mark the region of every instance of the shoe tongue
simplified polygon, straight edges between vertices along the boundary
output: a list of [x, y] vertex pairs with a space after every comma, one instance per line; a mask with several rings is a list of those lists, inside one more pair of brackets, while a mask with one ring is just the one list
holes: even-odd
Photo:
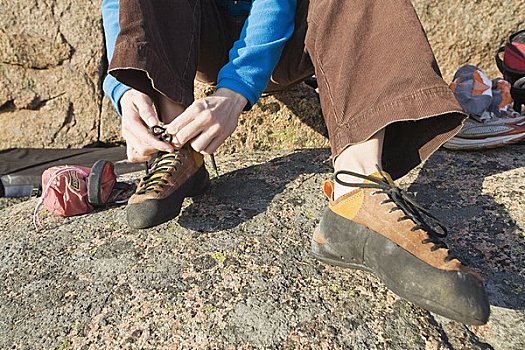
[[204, 163], [204, 156], [202, 154], [192, 150], [192, 152], [193, 158], [198, 168], [199, 167]]

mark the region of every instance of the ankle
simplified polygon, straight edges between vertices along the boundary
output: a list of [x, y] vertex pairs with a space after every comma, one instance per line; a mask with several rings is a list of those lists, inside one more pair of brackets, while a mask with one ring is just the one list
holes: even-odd
[[[347, 168], [334, 171], [338, 179], [343, 181], [347, 184], [342, 184], [337, 181], [334, 182], [333, 200], [336, 200], [342, 196], [355, 190], [359, 188], [358, 184], [362, 184], [365, 180], [363, 178], [344, 173], [339, 173], [339, 171], [348, 171], [364, 175], [368, 175], [378, 171], [376, 167], [372, 169], [368, 167], [364, 167], [356, 166], [358, 167]], [[351, 186], [351, 184], [356, 184], [356, 186]]]
[[[377, 166], [381, 164], [382, 150], [384, 135], [384, 130], [380, 130], [369, 139], [366, 141], [349, 147], [342, 151], [340, 155], [334, 160], [334, 168], [336, 173], [343, 170], [365, 175], [371, 174], [377, 171]], [[350, 192], [356, 189], [356, 187], [343, 185], [336, 182], [334, 188], [334, 200], [345, 194]], [[364, 179], [349, 175], [341, 175], [342, 179], [343, 180], [348, 183], [354, 183], [358, 184], [363, 183]]]
[[160, 118], [165, 125], [170, 123], [186, 109], [182, 104], [174, 102], [167, 97], [159, 93], [157, 98]]
[[362, 184], [365, 180], [361, 178], [344, 172], [351, 172], [363, 175], [369, 175], [378, 171], [378, 167], [381, 161], [378, 157], [361, 158], [363, 154], [350, 153], [343, 154], [335, 160], [334, 165], [335, 175], [346, 184], [342, 184], [335, 180], [334, 188], [334, 192], [333, 196], [335, 200], [344, 195], [358, 188], [357, 186], [351, 186], [351, 184]]

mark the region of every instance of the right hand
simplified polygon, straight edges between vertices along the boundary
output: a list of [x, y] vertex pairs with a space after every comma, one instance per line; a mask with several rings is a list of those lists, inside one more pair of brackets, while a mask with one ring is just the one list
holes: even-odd
[[159, 151], [169, 152], [173, 151], [173, 145], [161, 141], [157, 138], [149, 131], [149, 127], [159, 124], [159, 119], [152, 100], [149, 96], [131, 88], [124, 93], [120, 100], [122, 115], [122, 135], [126, 141], [128, 161], [136, 163], [147, 161], [155, 154]]

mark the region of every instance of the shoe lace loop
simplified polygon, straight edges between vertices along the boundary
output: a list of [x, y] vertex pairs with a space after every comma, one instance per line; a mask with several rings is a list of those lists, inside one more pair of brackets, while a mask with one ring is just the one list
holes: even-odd
[[[380, 204], [393, 203], [397, 206], [393, 208], [390, 211], [402, 210], [405, 215], [399, 218], [398, 221], [411, 220], [415, 223], [411, 231], [424, 230], [429, 234], [429, 238], [422, 241], [423, 244], [431, 243], [435, 245], [430, 249], [433, 251], [442, 248], [448, 249], [446, 244], [439, 239], [447, 236], [448, 232], [445, 226], [433, 215], [426, 209], [421, 206], [412, 195], [408, 192], [396, 186], [387, 179], [378, 166], [378, 168], [381, 178], [378, 178], [344, 170], [336, 172], [335, 176], [335, 180], [339, 185], [355, 187], [378, 189], [374, 192], [383, 192], [390, 198], [383, 201]], [[360, 178], [369, 181], [365, 183], [350, 183], [343, 180], [339, 177], [345, 175]], [[449, 261], [455, 258], [450, 252], [445, 260]]]
[[[171, 144], [174, 136], [172, 134], [168, 133], [166, 128], [161, 125], [155, 125], [151, 127], [150, 128], [150, 132], [161, 141]], [[216, 162], [214, 154], [210, 154], [210, 158], [212, 167], [214, 170], [218, 178], [220, 176]]]
[[159, 152], [156, 158], [150, 167], [146, 175], [141, 180], [142, 185], [140, 190], [136, 193], [143, 194], [151, 191], [160, 192], [155, 188], [161, 187], [168, 184], [168, 182], [165, 175], [172, 175], [177, 169], [177, 165], [182, 164], [178, 150], [173, 152]]
[[[142, 187], [136, 192], [139, 194], [143, 194], [151, 191], [158, 192], [157, 188], [168, 184], [165, 176], [170, 174], [176, 170], [176, 165], [181, 163], [177, 149], [173, 152], [158, 152], [157, 156], [152, 164], [148, 166], [146, 175], [141, 180]], [[161, 141], [169, 143], [173, 142], [173, 135], [169, 134], [166, 129], [161, 125], [155, 125], [150, 128], [150, 132]]]
[[155, 125], [150, 128], [151, 133], [161, 141], [163, 141], [171, 144], [173, 140], [173, 135], [167, 132], [166, 128], [165, 128], [160, 125]]

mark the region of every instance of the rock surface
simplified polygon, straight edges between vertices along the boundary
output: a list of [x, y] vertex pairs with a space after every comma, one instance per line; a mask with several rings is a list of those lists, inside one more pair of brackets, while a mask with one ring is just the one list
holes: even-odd
[[400, 185], [417, 193], [418, 200], [438, 216], [450, 229], [448, 242], [462, 259], [482, 275], [486, 283], [492, 307], [492, 316], [487, 326], [469, 327], [443, 319], [400, 299], [368, 273], [331, 267], [318, 263], [309, 255], [309, 239], [326, 203], [320, 190], [322, 182], [331, 172], [328, 149], [306, 149], [295, 152], [247, 153], [217, 157], [223, 176], [212, 180], [212, 186], [204, 196], [186, 201], [180, 217], [148, 231], [127, 228], [124, 207], [112, 208], [83, 216], [61, 219], [40, 213], [45, 229], [36, 232], [32, 227], [31, 218], [36, 199], [0, 203], [0, 348], [5, 349], [252, 349], [473, 349], [520, 350], [525, 348], [525, 157], [525, 144], [481, 153], [455, 153], [441, 150], [403, 179]]
[[455, 72], [460, 65], [467, 63], [478, 65], [489, 77], [494, 78], [501, 75], [496, 66], [494, 58], [497, 49], [504, 44], [509, 34], [525, 28], [523, 19], [522, 10], [525, 5], [525, 0], [514, 0], [506, 2], [496, 2], [489, 0], [466, 1], [458, 0], [412, 0], [427, 34], [446, 81], [451, 81]]
[[[118, 119], [111, 106], [102, 97], [101, 84], [105, 70], [103, 37], [100, 15], [100, 1], [75, 0], [19, 1], [0, 0], [0, 123], [0, 148], [15, 147], [80, 147], [99, 142], [110, 143], [120, 142]], [[525, 7], [525, 0], [495, 3], [490, 0], [471, 1], [451, 0], [412, 0], [429, 35], [446, 80], [449, 81], [459, 65], [468, 62], [480, 65], [490, 77], [497, 75], [493, 54], [509, 34], [524, 25], [520, 10]], [[221, 148], [222, 153], [244, 150], [289, 149], [291, 144], [297, 147], [326, 146], [326, 140], [319, 136], [319, 132], [301, 124], [299, 120], [312, 119], [316, 124], [322, 118], [316, 100], [302, 98], [311, 94], [305, 86], [297, 88], [295, 93], [283, 93], [278, 97], [263, 98], [253, 111], [244, 115], [237, 133], [228, 145]], [[204, 88], [197, 86], [199, 92]], [[304, 100], [298, 104], [298, 98]]]
[[83, 146], [96, 142], [99, 138], [100, 112], [102, 100], [101, 83], [104, 50], [98, 2], [65, 0], [55, 1], [19, 1], [0, 0], [0, 94], [0, 121], [2, 125], [0, 133], [0, 148], [15, 147], [58, 147]]

